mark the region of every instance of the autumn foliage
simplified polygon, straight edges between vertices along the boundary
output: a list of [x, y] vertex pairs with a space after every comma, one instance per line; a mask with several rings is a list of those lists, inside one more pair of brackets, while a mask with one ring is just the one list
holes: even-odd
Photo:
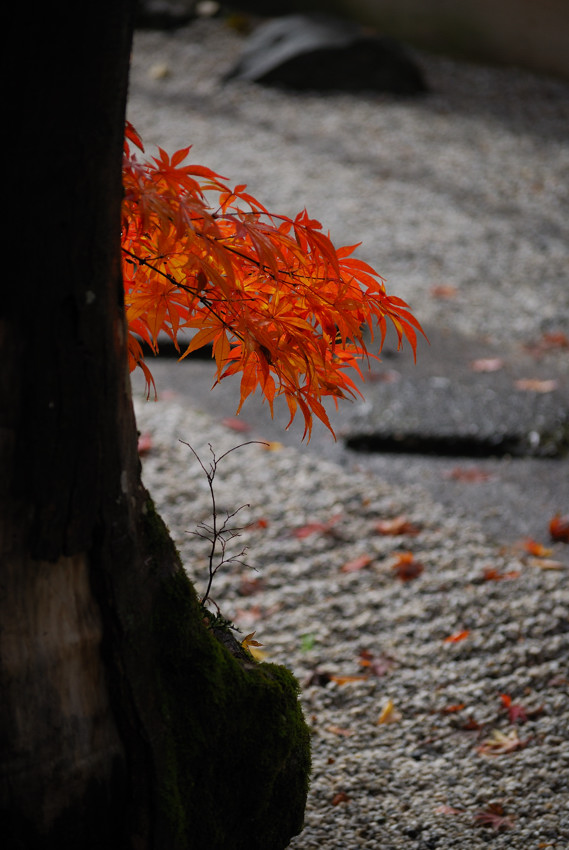
[[337, 399], [360, 395], [349, 373], [362, 357], [376, 356], [367, 349], [363, 334], [378, 335], [377, 350], [384, 344], [388, 319], [396, 331], [399, 346], [405, 337], [415, 352], [420, 326], [403, 300], [387, 294], [383, 279], [366, 263], [352, 256], [356, 246], [335, 248], [321, 226], [304, 211], [293, 219], [273, 214], [247, 192], [245, 184], [230, 188], [223, 178], [203, 166], [185, 164], [189, 147], [170, 155], [160, 148], [153, 159], [139, 159], [133, 149], [145, 150], [134, 128], [127, 124], [123, 167], [122, 250], [130, 368], [142, 367], [149, 391], [154, 382], [144, 359], [143, 343], [157, 353], [159, 332], [165, 332], [178, 347], [179, 331], [192, 328], [193, 336], [181, 357], [210, 344], [217, 368], [216, 381], [240, 372], [240, 406], [259, 387], [273, 412], [274, 398], [284, 395], [292, 421], [299, 409], [305, 420], [305, 436], [310, 436], [314, 415], [332, 430], [322, 401], [327, 395]]

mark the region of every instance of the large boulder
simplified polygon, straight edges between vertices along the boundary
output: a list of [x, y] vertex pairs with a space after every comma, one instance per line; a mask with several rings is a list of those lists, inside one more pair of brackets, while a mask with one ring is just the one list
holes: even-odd
[[316, 13], [291, 15], [269, 20], [259, 25], [247, 39], [241, 58], [225, 79], [236, 78], [288, 89], [326, 91], [373, 91], [388, 92], [400, 95], [412, 95], [425, 92], [427, 87], [420, 69], [400, 45], [392, 40], [371, 34], [355, 23]]

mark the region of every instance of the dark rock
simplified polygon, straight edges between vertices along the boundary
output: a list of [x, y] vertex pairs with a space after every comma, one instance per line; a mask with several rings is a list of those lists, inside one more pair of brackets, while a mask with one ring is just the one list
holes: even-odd
[[135, 25], [137, 29], [148, 29], [165, 30], [174, 29], [188, 24], [195, 16], [195, 7], [198, 0], [138, 0], [136, 12]]
[[370, 35], [357, 24], [323, 15], [291, 15], [275, 19], [259, 25], [248, 39], [240, 61], [225, 79], [237, 78], [289, 89], [327, 91], [378, 91], [404, 95], [424, 93], [427, 88], [421, 71], [398, 43], [390, 39]]

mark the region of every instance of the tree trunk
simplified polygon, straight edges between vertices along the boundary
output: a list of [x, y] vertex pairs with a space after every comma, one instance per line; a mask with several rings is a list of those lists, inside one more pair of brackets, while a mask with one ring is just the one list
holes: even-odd
[[186, 848], [281, 849], [301, 827], [308, 773], [308, 738], [292, 677], [284, 668], [237, 661], [203, 625], [195, 593], [180, 565], [172, 543], [140, 481], [136, 431], [127, 367], [119, 249], [122, 147], [133, 7], [131, 0], [99, 0], [82, 8], [81, 27], [75, 26], [76, 4], [40, 5], [26, 21], [23, 51], [24, 83], [13, 125], [21, 182], [16, 189], [26, 211], [21, 222], [22, 244], [15, 255], [18, 276], [3, 297], [0, 318], [0, 457], [3, 476], [0, 482], [0, 689], [0, 786], [2, 847], [107, 849]]

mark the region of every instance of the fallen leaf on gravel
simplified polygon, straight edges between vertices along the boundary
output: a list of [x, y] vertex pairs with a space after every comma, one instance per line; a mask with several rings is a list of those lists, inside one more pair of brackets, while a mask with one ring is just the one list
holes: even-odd
[[368, 650], [362, 649], [360, 652], [359, 663], [362, 667], [367, 668], [374, 676], [381, 677], [392, 671], [397, 661], [389, 655], [383, 654], [376, 656]]
[[309, 523], [303, 526], [293, 530], [293, 535], [298, 538], [302, 539], [316, 533], [328, 531], [328, 525], [323, 523], [317, 522], [313, 523]]
[[366, 382], [371, 383], [397, 383], [401, 378], [401, 373], [395, 370], [384, 370], [380, 372], [371, 372], [366, 375]]
[[466, 707], [466, 703], [458, 703], [456, 704], [451, 704], [440, 709], [440, 714], [450, 714], [458, 712], [462, 710]]
[[392, 565], [392, 569], [396, 572], [399, 579], [404, 582], [407, 582], [412, 580], [419, 576], [424, 570], [424, 566], [421, 562], [416, 561], [413, 554], [409, 552], [398, 553], [395, 561]]
[[523, 740], [519, 738], [517, 729], [513, 729], [506, 733], [496, 729], [492, 731], [489, 738], [483, 741], [481, 745], [476, 748], [481, 755], [495, 756], [512, 753], [517, 750], [525, 748], [529, 742], [529, 738]]
[[553, 550], [544, 546], [531, 538], [527, 538], [521, 542], [521, 546], [525, 552], [538, 557], [545, 557], [552, 554]]
[[350, 798], [344, 791], [336, 793], [331, 802], [334, 807], [342, 803], [349, 802]]
[[550, 521], [549, 526], [549, 532], [552, 539], [557, 542], [569, 543], [569, 514], [562, 516], [560, 514], [556, 514]]
[[507, 710], [509, 723], [513, 725], [518, 724], [523, 724], [527, 722], [528, 716], [525, 707], [518, 703], [514, 703], [511, 696], [507, 694], [501, 694], [500, 697], [503, 707]]
[[314, 647], [316, 639], [314, 633], [306, 633], [301, 636], [301, 651], [306, 652], [312, 650]]
[[180, 393], [179, 393], [173, 389], [169, 388], [164, 388], [160, 394], [160, 401], [169, 401], [178, 399], [180, 397]]
[[484, 581], [495, 581], [510, 580], [518, 578], [522, 573], [518, 570], [513, 570], [505, 572], [501, 572], [494, 568], [488, 567], [483, 570], [483, 575], [482, 577]]
[[221, 420], [221, 424], [226, 427], [234, 431], [246, 433], [245, 432], [252, 430], [252, 426], [246, 422], [238, 418], [234, 417], [227, 417]]
[[441, 299], [452, 299], [456, 297], [458, 293], [458, 288], [454, 286], [450, 285], [441, 284], [432, 286], [429, 290], [431, 297]]
[[478, 731], [481, 727], [479, 723], [471, 716], [460, 726], [460, 731], [471, 732]]
[[449, 472], [444, 472], [444, 477], [449, 479], [466, 482], [475, 483], [488, 480], [493, 477], [492, 474], [483, 469], [476, 467], [456, 467]]
[[171, 76], [171, 70], [166, 63], [154, 63], [148, 70], [148, 75], [150, 79], [155, 80], [161, 80]]
[[569, 338], [565, 333], [559, 332], [550, 332], [545, 334], [536, 342], [527, 344], [523, 346], [528, 352], [537, 357], [541, 356], [552, 349], [569, 348]]
[[139, 436], [138, 441], [138, 452], [141, 457], [146, 455], [151, 451], [153, 447], [153, 443], [151, 435], [148, 433], [144, 433]]
[[438, 814], [453, 815], [464, 814], [466, 810], [459, 809], [445, 804], [441, 804], [434, 809], [435, 813]]
[[381, 711], [376, 724], [381, 725], [399, 722], [402, 718], [402, 714], [396, 709], [392, 700], [389, 698]]
[[409, 521], [405, 515], [400, 515], [391, 519], [377, 521], [374, 526], [375, 529], [379, 534], [387, 536], [410, 535], [414, 536], [420, 532], [420, 528]]
[[336, 515], [326, 522], [313, 522], [292, 530], [293, 536], [302, 539], [317, 533], [321, 533], [328, 534], [333, 533], [333, 525], [340, 519], [340, 515]]
[[504, 361], [500, 358], [484, 358], [471, 361], [470, 366], [471, 370], [475, 372], [482, 372], [489, 373], [501, 370], [504, 365]]
[[550, 348], [569, 348], [569, 338], [564, 332], [548, 332], [543, 335], [542, 340], [542, 345], [546, 345]]
[[535, 557], [530, 561], [530, 565], [543, 570], [549, 570], [554, 571], [566, 569], [567, 565], [559, 561], [547, 558], [541, 558]]
[[444, 638], [444, 643], [457, 643], [462, 641], [466, 639], [470, 634], [470, 630], [463, 630], [452, 634]]
[[372, 559], [369, 555], [362, 554], [350, 560], [343, 564], [341, 568], [341, 572], [350, 573], [358, 571], [366, 567], [371, 563]]
[[558, 381], [554, 379], [545, 380], [535, 379], [520, 379], [515, 381], [514, 385], [518, 390], [542, 393], [552, 392], [558, 388]]
[[263, 449], [267, 451], [278, 451], [284, 448], [283, 443], [276, 441], [268, 441], [261, 444]]
[[348, 737], [352, 735], [353, 731], [349, 729], [337, 726], [332, 724], [326, 727], [326, 731], [330, 732], [336, 735], [344, 737]]
[[339, 685], [342, 685], [358, 681], [366, 681], [369, 677], [364, 675], [342, 676], [331, 675], [329, 679]]
[[505, 814], [504, 810], [501, 804], [497, 803], [492, 803], [484, 810], [480, 810], [473, 815], [473, 819], [476, 825], [492, 828], [496, 831], [503, 829], [510, 829], [514, 827], [513, 818]]
[[260, 518], [246, 525], [245, 528], [249, 530], [263, 529], [269, 527], [269, 521], [265, 518]]
[[239, 594], [242, 596], [251, 596], [259, 592], [263, 589], [264, 583], [261, 578], [242, 578], [239, 585]]

